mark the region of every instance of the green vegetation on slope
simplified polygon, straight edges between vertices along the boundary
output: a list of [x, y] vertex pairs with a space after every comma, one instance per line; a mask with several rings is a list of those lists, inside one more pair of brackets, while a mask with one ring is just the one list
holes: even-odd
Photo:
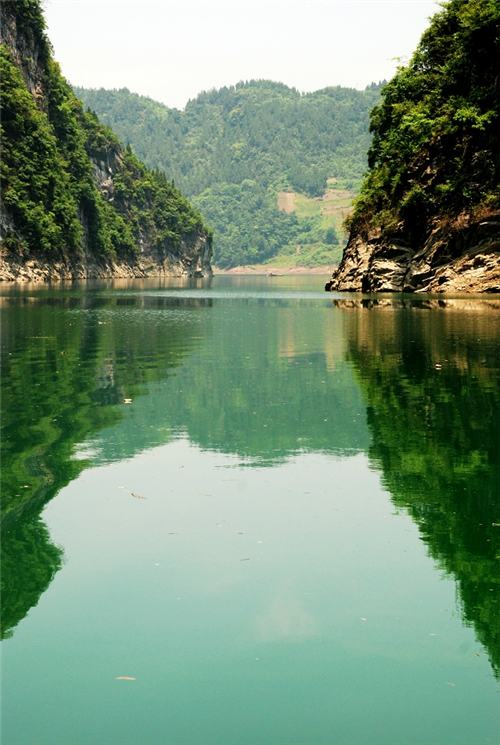
[[280, 253], [292, 253], [297, 244], [308, 246], [309, 263], [332, 263], [332, 246], [339, 246], [338, 229], [333, 244], [326, 235], [328, 228], [334, 227], [334, 221], [321, 219], [318, 214], [304, 220], [300, 215], [281, 213], [277, 205], [277, 192], [290, 190], [315, 199], [322, 196], [329, 178], [339, 179], [339, 188], [357, 189], [366, 166], [366, 151], [369, 145], [368, 112], [379, 99], [380, 84], [370, 86], [364, 91], [335, 87], [305, 95], [282, 84], [265, 81], [252, 81], [216, 91], [203, 92], [182, 111], [175, 110], [124, 89], [111, 91], [75, 88], [75, 92], [125, 142], [129, 142], [149, 167], [163, 170], [193, 201], [214, 230], [215, 263], [224, 268], [241, 263], [261, 263]]
[[369, 173], [362, 187], [351, 222], [354, 232], [364, 231], [379, 225], [386, 234], [398, 230], [411, 244], [418, 245], [436, 218], [456, 219], [460, 215], [497, 210], [500, 206], [500, 95], [498, 61], [500, 57], [500, 4], [498, 0], [451, 0], [433, 18], [409, 64], [401, 68], [382, 91], [382, 101], [371, 113], [372, 146], [369, 151]]
[[216, 226], [216, 241], [214, 247], [214, 262], [222, 267], [265, 262], [273, 264], [272, 259], [277, 257], [290, 265], [290, 256], [296, 253], [297, 244], [301, 249], [301, 261], [310, 266], [330, 263], [332, 259], [332, 245], [338, 245], [338, 237], [331, 218], [322, 218], [320, 201], [302, 197], [307, 206], [302, 212], [298, 208], [289, 213], [277, 208], [278, 195], [273, 188], [266, 189], [255, 181], [246, 180], [239, 184], [221, 184], [208, 189], [192, 200], [209, 224]]
[[[18, 34], [35, 44], [44, 94], [35, 98], [27, 88], [21, 71], [14, 63], [13, 51], [4, 43], [1, 48], [1, 70], [2, 202], [9, 225], [3, 237], [5, 247], [11, 250], [60, 256], [81, 255], [83, 226], [88, 234], [89, 249], [97, 256], [113, 258], [133, 258], [138, 252], [138, 240], [145, 230], [152, 236], [155, 247], [176, 243], [184, 233], [203, 229], [202, 218], [166, 179], [163, 173], [147, 169], [128, 148], [124, 154], [118, 140], [111, 130], [101, 125], [95, 115], [85, 110], [61, 74], [58, 64], [52, 59], [50, 45], [45, 33], [45, 23], [38, 0], [19, 0], [19, 2], [2, 2], [3, 20], [15, 22]], [[111, 153], [119, 165], [114, 180], [116, 198], [107, 200], [97, 187], [92, 176], [94, 163], [107, 160]]]

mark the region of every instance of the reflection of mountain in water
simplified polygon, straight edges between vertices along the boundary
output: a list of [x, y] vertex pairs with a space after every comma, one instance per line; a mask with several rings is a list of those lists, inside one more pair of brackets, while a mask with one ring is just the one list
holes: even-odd
[[61, 295], [47, 298], [5, 297], [2, 301], [2, 494], [2, 635], [7, 635], [36, 603], [61, 565], [62, 551], [51, 544], [48, 532], [38, 516], [45, 505], [90, 462], [74, 459], [75, 446], [122, 419], [124, 398], [134, 398], [145, 391], [145, 385], [156, 378], [166, 379], [195, 345], [205, 318], [196, 313], [196, 301], [186, 306], [182, 299], [173, 306], [159, 299], [79, 297]]
[[500, 301], [433, 301], [413, 299], [409, 302], [394, 299], [390, 301], [337, 301], [337, 306], [344, 307], [350, 359], [354, 362], [366, 398], [368, 422], [374, 439], [369, 452], [397, 506], [407, 510], [417, 523], [430, 554], [444, 570], [455, 578], [464, 621], [475, 628], [479, 640], [486, 648], [496, 674], [500, 673], [500, 412]]
[[150, 386], [148, 396], [141, 399], [118, 425], [102, 433], [92, 445], [98, 450], [98, 462], [107, 462], [126, 457], [143, 449], [163, 432], [185, 436], [202, 448], [237, 455], [250, 465], [276, 464], [293, 455], [303, 451], [345, 454], [367, 449], [369, 441], [362, 398], [349, 365], [345, 363], [341, 314], [332, 314], [329, 307], [318, 309], [317, 303], [240, 300], [215, 304], [211, 312], [211, 347], [200, 346], [167, 383], [158, 382]]
[[[39, 516], [43, 506], [88, 465], [119, 460], [183, 435], [200, 447], [236, 455], [250, 465], [273, 465], [301, 451], [345, 454], [366, 450], [381, 473], [396, 505], [411, 512], [431, 553], [443, 569], [456, 578], [465, 621], [474, 626], [497, 671], [500, 665], [499, 574], [500, 499], [500, 314], [497, 301], [407, 299], [334, 301], [339, 311], [306, 299], [294, 301], [243, 299], [212, 301], [208, 297], [122, 293], [74, 294], [46, 298], [4, 297], [2, 374], [3, 400], [3, 634], [8, 636], [42, 594], [61, 565], [62, 550], [54, 546]], [[125, 398], [134, 399], [131, 406], [122, 405]]]
[[[237, 299], [213, 305], [209, 296], [195, 298], [189, 294], [79, 293], [3, 298], [4, 349], [2, 375], [4, 413], [3, 418], [3, 469], [4, 635], [8, 633], [38, 600], [61, 564], [61, 550], [54, 547], [39, 515], [44, 505], [89, 464], [123, 459], [182, 434], [202, 447], [237, 454], [250, 463], [276, 463], [299, 451], [350, 452], [367, 448], [368, 436], [360, 392], [344, 359], [339, 315], [334, 317], [326, 305], [319, 326], [317, 304]], [[124, 398], [133, 398], [133, 406], [123, 406]]]

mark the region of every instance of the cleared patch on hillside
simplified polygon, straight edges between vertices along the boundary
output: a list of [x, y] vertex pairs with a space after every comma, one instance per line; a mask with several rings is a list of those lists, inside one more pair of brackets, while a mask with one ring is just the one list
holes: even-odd
[[293, 212], [295, 209], [295, 192], [291, 191], [279, 191], [278, 194], [278, 209], [284, 212]]
[[295, 209], [295, 192], [278, 192], [278, 208], [283, 211], [287, 213], [292, 213]]
[[343, 184], [335, 179], [328, 179], [327, 188], [321, 197], [312, 198], [298, 192], [284, 191], [278, 193], [277, 205], [279, 209], [288, 213], [294, 212], [303, 229], [300, 240], [294, 245], [284, 246], [278, 254], [264, 262], [268, 267], [314, 267], [336, 265], [340, 260], [343, 248], [347, 241], [347, 236], [343, 228], [343, 222], [352, 210], [352, 204], [357, 192], [344, 188], [340, 188]]
[[316, 198], [310, 198], [301, 194], [295, 194], [295, 202], [296, 212], [298, 217], [313, 217], [317, 216], [321, 217], [322, 227], [326, 229], [329, 227], [333, 227], [340, 239], [345, 241], [346, 237], [342, 227], [344, 219], [352, 212], [352, 203], [357, 193], [343, 189], [327, 188], [323, 196]]
[[265, 265], [269, 271], [276, 269], [282, 271], [286, 269], [290, 270], [300, 268], [309, 270], [316, 269], [327, 273], [332, 271], [334, 267], [338, 265], [342, 257], [343, 248], [339, 246], [329, 246], [322, 244], [317, 244], [307, 245], [301, 244], [297, 253], [297, 247], [291, 247], [265, 262]]

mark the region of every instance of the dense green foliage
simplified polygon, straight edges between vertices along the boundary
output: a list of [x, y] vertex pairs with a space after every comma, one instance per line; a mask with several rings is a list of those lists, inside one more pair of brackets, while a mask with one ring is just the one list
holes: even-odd
[[364, 230], [375, 224], [390, 232], [399, 227], [411, 242], [417, 245], [434, 219], [500, 208], [500, 94], [498, 64], [500, 53], [500, 4], [498, 0], [450, 0], [433, 18], [409, 64], [399, 69], [397, 74], [383, 89], [381, 102], [371, 113], [371, 129], [373, 140], [369, 153], [369, 173], [363, 185], [351, 224], [354, 230]]
[[[22, 29], [27, 38], [33, 43], [33, 47], [36, 51], [37, 56], [42, 64], [46, 64], [50, 59], [52, 49], [45, 32], [46, 25], [42, 10], [42, 3], [38, 0], [15, 0], [15, 7], [11, 7], [9, 0], [1, 0], [2, 4], [2, 20], [5, 20], [5, 15], [14, 15], [18, 29]], [[24, 62], [33, 62], [33, 58], [29, 59], [25, 59]]]
[[[365, 393], [369, 424], [373, 437], [369, 453], [397, 507], [408, 512], [417, 523], [430, 554], [444, 571], [455, 578], [464, 621], [475, 628], [477, 636], [488, 652], [495, 674], [500, 677], [500, 531], [497, 525], [500, 521], [500, 406], [499, 329], [496, 309], [485, 306], [469, 312], [454, 312], [453, 308], [429, 313], [423, 300], [421, 308], [402, 304], [391, 311], [363, 310], [348, 315], [348, 332], [351, 337], [349, 355], [357, 369], [360, 383]], [[435, 370], [436, 361], [442, 362], [443, 370]]]
[[[83, 223], [86, 229], [90, 250], [97, 256], [131, 258], [138, 253], [138, 241], [145, 231], [153, 238], [153, 244], [158, 248], [177, 242], [183, 233], [204, 229], [201, 218], [162, 173], [148, 170], [129, 150], [123, 153], [117, 138], [108, 128], [101, 125], [94, 114], [85, 112], [51, 56], [50, 46], [44, 31], [45, 25], [38, 0], [21, 0], [15, 3], [2, 4], [2, 12], [13, 15], [19, 32], [34, 40], [36, 55], [42, 67], [40, 71], [44, 94], [35, 99], [27, 89], [21, 70], [14, 64], [11, 52], [5, 44], [1, 50], [1, 68], [2, 200], [7, 215], [11, 217], [13, 226], [5, 237], [5, 246], [11, 250], [79, 256], [82, 248]], [[116, 161], [118, 172], [113, 176], [117, 199], [106, 198], [98, 189], [92, 175], [94, 164], [108, 161], [110, 157]]]
[[233, 86], [202, 93], [188, 103], [183, 111], [175, 110], [124, 89], [111, 91], [75, 88], [76, 92], [123, 141], [132, 143], [137, 153], [149, 167], [162, 168], [187, 195], [201, 194], [205, 189], [224, 183], [239, 184], [246, 179], [254, 180], [265, 187], [288, 188], [319, 197], [324, 191], [328, 176], [358, 182], [366, 166], [366, 151], [370, 142], [368, 131], [368, 112], [378, 100], [380, 86], [372, 85], [365, 91], [336, 87], [329, 88], [310, 94], [301, 94], [295, 89], [269, 81], [251, 81]]
[[207, 189], [194, 201], [208, 223], [216, 226], [216, 241], [214, 247], [214, 262], [221, 266], [234, 266], [247, 263], [260, 263], [275, 255], [283, 245], [292, 242], [296, 233], [297, 219], [277, 209], [275, 194], [269, 195], [266, 189], [254, 181], [246, 180], [239, 184], [231, 184], [223, 183]]
[[33, 249], [38, 246], [45, 251], [53, 249], [62, 251], [66, 248], [75, 251], [79, 249], [81, 238], [81, 227], [77, 219], [77, 201], [62, 155], [58, 150], [56, 137], [45, 115], [39, 111], [32, 97], [25, 87], [20, 71], [12, 62], [8, 51], [2, 47], [1, 52], [2, 96], [2, 184], [4, 205], [13, 217], [28, 246]]
[[76, 92], [124, 142], [129, 142], [149, 167], [161, 169], [190, 197], [214, 230], [215, 262], [221, 267], [244, 263], [258, 263], [282, 251], [294, 250], [297, 243], [317, 248], [317, 263], [332, 261], [328, 246], [338, 245], [337, 236], [324, 237], [328, 227], [319, 217], [307, 220], [282, 213], [277, 208], [277, 190], [293, 190], [316, 198], [324, 193], [327, 179], [335, 177], [345, 186], [355, 189], [366, 167], [366, 151], [369, 144], [368, 111], [378, 101], [380, 86], [372, 85], [365, 91], [335, 87], [305, 95], [282, 84], [265, 81], [252, 81], [216, 91], [204, 92], [188, 103], [183, 111], [174, 110], [124, 89], [111, 91], [76, 88]]

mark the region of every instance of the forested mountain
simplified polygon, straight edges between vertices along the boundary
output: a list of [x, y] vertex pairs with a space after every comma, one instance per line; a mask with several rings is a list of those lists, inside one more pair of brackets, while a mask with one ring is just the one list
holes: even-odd
[[297, 244], [316, 248], [316, 261], [331, 262], [331, 245], [338, 245], [339, 222], [321, 214], [319, 208], [314, 218], [280, 212], [277, 206], [277, 192], [297, 192], [317, 199], [324, 194], [328, 179], [336, 179], [328, 185], [335, 189], [356, 189], [366, 168], [366, 152], [370, 143], [368, 128], [369, 111], [379, 100], [381, 85], [372, 85], [363, 91], [333, 86], [307, 95], [280, 83], [259, 80], [202, 93], [180, 112], [124, 89], [111, 91], [75, 88], [76, 95], [125, 141], [129, 143], [149, 167], [162, 170], [194, 203], [214, 229], [214, 260], [221, 266], [263, 261]]
[[352, 216], [350, 240], [341, 265], [334, 277], [332, 289], [349, 290], [377, 290], [500, 291], [500, 74], [500, 0], [450, 0], [432, 19], [408, 65], [402, 67], [382, 91], [382, 100], [371, 113], [372, 144], [368, 154], [369, 170]]
[[96, 115], [85, 111], [53, 59], [39, 0], [21, 0], [12, 3], [2, 0], [1, 51], [2, 216], [3, 262], [2, 274], [5, 278], [97, 275], [117, 273], [141, 274], [144, 264], [157, 266], [164, 272], [193, 273], [209, 265], [209, 236], [200, 216], [161, 172], [151, 170], [140, 162], [129, 147], [124, 150], [111, 130], [100, 123]]

